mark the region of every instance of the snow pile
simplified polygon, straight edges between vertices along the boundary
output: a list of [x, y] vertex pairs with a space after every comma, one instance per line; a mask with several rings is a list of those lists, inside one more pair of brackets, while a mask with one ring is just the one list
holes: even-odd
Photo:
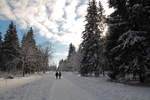
[[36, 80], [38, 80], [42, 77], [39, 75], [31, 75], [33, 76], [19, 77], [15, 77], [14, 79], [10, 79], [0, 78], [0, 94], [10, 90], [21, 86]]

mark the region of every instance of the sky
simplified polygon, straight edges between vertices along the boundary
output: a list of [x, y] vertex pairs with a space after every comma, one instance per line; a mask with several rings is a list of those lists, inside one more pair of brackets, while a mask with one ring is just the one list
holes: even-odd
[[[19, 38], [21, 40], [22, 36], [26, 33], [29, 28], [29, 27], [33, 27], [34, 31], [35, 38], [37, 42], [37, 44], [41, 44], [45, 42], [46, 41], [50, 41], [52, 44], [54, 54], [53, 55], [53, 61], [57, 64], [59, 60], [64, 59], [66, 58], [69, 44], [73, 43], [77, 49], [79, 47], [78, 46], [81, 42], [82, 41], [81, 34], [84, 29], [85, 22], [85, 18], [87, 7], [88, 1], [90, 0], [0, 0], [0, 30], [4, 35], [11, 20], [12, 21], [16, 24]], [[112, 9], [108, 9], [108, 7], [107, 0], [101, 0], [104, 7], [106, 15], [110, 14], [111, 11], [112, 13]]]

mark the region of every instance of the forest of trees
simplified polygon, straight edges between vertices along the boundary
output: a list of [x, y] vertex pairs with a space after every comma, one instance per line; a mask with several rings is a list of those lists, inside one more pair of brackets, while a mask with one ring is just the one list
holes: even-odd
[[75, 71], [75, 67], [79, 65], [74, 64], [77, 63], [73, 60], [75, 60], [76, 53], [75, 46], [71, 43], [69, 46], [69, 48], [68, 55], [66, 59], [63, 59], [59, 61], [59, 67], [58, 65], [59, 70], [66, 71]]
[[[89, 0], [87, 11], [85, 18], [85, 28], [81, 35], [83, 40], [79, 47], [77, 51], [75, 47], [72, 43], [69, 46], [68, 55], [66, 59], [60, 61], [58, 68], [63, 71], [77, 71], [83, 76], [95, 75], [97, 78], [101, 74], [109, 76], [110, 79], [115, 80], [137, 80], [137, 78], [140, 82], [144, 82], [150, 78], [150, 0], [108, 0], [109, 7], [115, 10], [109, 16], [105, 16], [104, 13], [105, 12], [100, 1], [98, 4], [95, 0]], [[44, 72], [48, 70], [49, 64], [49, 59], [52, 55], [51, 44], [47, 43], [41, 45], [37, 45], [33, 33], [34, 33], [32, 28], [29, 29], [27, 33], [25, 33], [20, 44], [17, 33], [16, 26], [12, 21], [9, 25], [3, 39], [1, 32], [0, 34], [0, 71], [10, 73], [21, 73], [23, 76], [28, 73], [40, 72]], [[103, 36], [105, 28], [107, 28], [107, 32]]]
[[18, 35], [17, 34], [16, 26], [12, 21], [9, 25], [5, 35], [4, 34], [4, 39], [2, 39], [2, 35], [0, 32], [0, 70], [1, 72], [5, 72], [11, 74], [22, 74], [23, 76], [28, 73], [40, 72], [44, 72], [44, 73], [48, 70], [49, 66], [49, 59], [51, 56], [52, 55], [51, 44], [47, 43], [42, 44], [42, 46], [36, 44], [36, 40], [35, 42], [32, 26], [28, 31], [23, 37], [21, 43], [19, 43]]
[[[64, 66], [75, 66], [74, 68], [83, 76], [93, 75], [98, 76], [101, 74], [105, 75], [105, 73], [113, 80], [128, 80], [129, 78], [133, 80], [137, 79], [141, 82], [143, 82], [150, 77], [150, 0], [109, 0], [109, 7], [114, 8], [114, 12], [110, 14], [107, 18], [104, 14], [103, 6], [100, 1], [98, 5], [95, 0], [89, 0], [87, 11], [87, 15], [85, 16], [86, 20], [85, 29], [82, 34], [83, 40], [79, 47], [79, 49], [74, 55], [70, 54], [71, 48], [71, 44], [69, 51], [67, 60], [61, 60], [59, 64], [65, 64], [62, 62], [72, 62]], [[105, 34], [105, 36], [102, 35], [104, 31], [108, 26], [108, 30]]]

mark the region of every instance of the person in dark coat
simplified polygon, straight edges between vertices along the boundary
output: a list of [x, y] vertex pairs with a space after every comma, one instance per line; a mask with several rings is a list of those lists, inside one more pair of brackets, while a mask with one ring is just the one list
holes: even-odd
[[58, 75], [59, 75], [58, 71], [55, 73], [56, 79], [58, 79]]
[[60, 80], [61, 78], [61, 74], [60, 70], [58, 74], [59, 78]]

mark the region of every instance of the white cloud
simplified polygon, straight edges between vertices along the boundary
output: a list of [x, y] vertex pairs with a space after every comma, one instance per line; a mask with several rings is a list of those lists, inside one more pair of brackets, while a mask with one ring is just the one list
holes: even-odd
[[66, 1], [67, 0], [56, 0], [56, 3], [54, 5], [53, 12], [51, 16], [52, 19], [58, 21], [58, 20], [62, 20], [63, 18], [64, 13], [64, 9]]
[[[87, 1], [73, 0], [10, 0], [12, 1], [6, 0], [0, 0], [0, 16], [1, 14], [0, 18], [14, 20], [23, 28], [25, 29], [31, 26], [35, 28], [34, 29], [38, 30], [40, 35], [47, 38], [51, 38], [55, 39], [59, 41], [63, 44], [68, 44], [71, 42], [77, 46], [81, 41], [81, 32], [83, 31], [84, 27], [84, 18], [86, 14], [87, 5]], [[105, 4], [103, 8], [108, 9], [108, 7], [106, 4], [107, 0], [102, 0], [102, 3]], [[107, 10], [109, 11], [105, 13], [110, 13], [111, 11], [112, 10]]]
[[10, 7], [8, 6], [8, 2], [5, 0], [0, 0], [0, 14], [3, 15], [4, 18], [3, 19], [7, 18], [5, 19], [10, 19], [15, 20], [16, 18]]
[[[51, 38], [63, 44], [68, 45], [72, 42], [76, 47], [81, 43], [81, 34], [84, 29], [84, 22], [86, 13], [87, 5], [88, 0], [0, 0], [0, 19], [8, 19], [16, 21], [23, 29], [26, 29], [31, 26], [37, 31], [40, 35], [49, 39], [51, 39]], [[105, 9], [108, 9], [108, 6], [106, 4], [107, 0], [102, 0]], [[106, 14], [109, 14], [111, 11], [112, 10], [107, 10]]]
[[54, 55], [59, 56], [67, 56], [68, 54], [68, 52], [56, 52], [58, 53], [54, 53]]
[[113, 8], [109, 8], [108, 0], [100, 0], [104, 8], [105, 12], [106, 15], [110, 15], [114, 10]]
[[87, 12], [86, 13], [87, 9], [87, 6], [89, 5], [84, 5], [80, 6], [77, 10], [77, 15], [82, 17], [86, 17], [85, 16]]

